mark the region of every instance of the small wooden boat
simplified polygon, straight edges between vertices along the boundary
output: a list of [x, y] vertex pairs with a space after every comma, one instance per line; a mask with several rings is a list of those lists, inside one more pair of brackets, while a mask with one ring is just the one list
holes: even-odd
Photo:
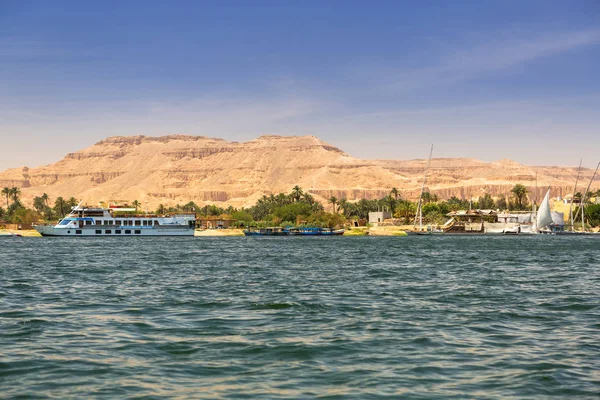
[[245, 236], [337, 236], [342, 235], [346, 231], [343, 229], [339, 229], [335, 230], [327, 228], [313, 227], [271, 227], [267, 228], [250, 228], [244, 231]]

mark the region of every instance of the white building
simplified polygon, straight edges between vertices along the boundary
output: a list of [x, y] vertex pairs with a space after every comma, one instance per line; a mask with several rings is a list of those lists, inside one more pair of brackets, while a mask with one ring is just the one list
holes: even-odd
[[392, 216], [391, 212], [387, 211], [382, 211], [380, 212], [369, 212], [368, 216], [370, 225], [371, 224], [377, 224], [382, 222], [386, 219], [388, 219], [392, 218]]

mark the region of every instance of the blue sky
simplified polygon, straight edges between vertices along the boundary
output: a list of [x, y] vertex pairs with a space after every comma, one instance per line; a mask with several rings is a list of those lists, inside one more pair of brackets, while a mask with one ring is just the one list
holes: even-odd
[[85, 2], [77, 1], [0, 1], [0, 170], [25, 165], [32, 167], [50, 163], [108, 136], [145, 134], [154, 136], [178, 133], [245, 141], [263, 134], [315, 135], [358, 158], [426, 158], [431, 143], [435, 144], [434, 157], [471, 157], [489, 161], [507, 157], [528, 165], [576, 165], [582, 156], [586, 166], [594, 166], [600, 157], [600, 6], [599, 0], [563, 1], [186, 1], [163, 2], [143, 1]]

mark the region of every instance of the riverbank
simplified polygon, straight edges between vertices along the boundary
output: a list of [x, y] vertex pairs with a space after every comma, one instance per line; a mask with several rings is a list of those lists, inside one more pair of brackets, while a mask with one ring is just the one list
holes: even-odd
[[[405, 230], [401, 227], [391, 226], [387, 227], [373, 227], [369, 228], [365, 227], [347, 229], [343, 236], [406, 236]], [[196, 230], [194, 236], [199, 237], [235, 237], [244, 236], [243, 229], [208, 229], [206, 230]], [[0, 229], [0, 236], [19, 235], [25, 237], [42, 237], [36, 230], [14, 230]]]
[[33, 230], [18, 230], [0, 229], [0, 236], [21, 235], [19, 236], [28, 237], [41, 237], [41, 236], [37, 231]]
[[239, 236], [244, 236], [243, 229], [207, 229], [205, 230], [196, 230], [194, 236], [199, 237], [221, 237], [228, 236], [226, 237]]

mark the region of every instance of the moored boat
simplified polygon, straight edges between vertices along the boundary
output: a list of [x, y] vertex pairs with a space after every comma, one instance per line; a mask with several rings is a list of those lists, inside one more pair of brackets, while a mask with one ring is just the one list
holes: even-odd
[[250, 228], [244, 231], [245, 236], [337, 236], [342, 235], [346, 231], [343, 229], [338, 229], [336, 230], [327, 228], [313, 227], [271, 227], [267, 228]]
[[177, 214], [170, 216], [161, 216], [144, 214], [140, 215], [119, 212], [115, 209], [81, 207], [79, 204], [64, 218], [55, 225], [34, 225], [35, 230], [43, 236], [171, 236], [193, 236], [195, 229], [195, 214]]
[[313, 227], [309, 227], [307, 228], [293, 228], [289, 229], [289, 234], [295, 236], [315, 236], [319, 235], [324, 236], [332, 236], [343, 235], [345, 229], [338, 229], [336, 230], [327, 228]]

